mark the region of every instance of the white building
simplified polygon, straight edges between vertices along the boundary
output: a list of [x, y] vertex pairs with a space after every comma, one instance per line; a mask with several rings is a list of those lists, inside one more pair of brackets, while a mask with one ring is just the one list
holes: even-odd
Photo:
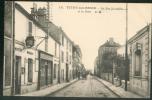
[[[18, 4], [15, 4], [15, 60], [14, 65], [15, 63], [14, 74], [14, 79], [15, 77], [14, 84], [14, 94], [21, 94], [36, 90], [45, 87], [54, 83], [57, 83], [58, 76], [59, 58], [59, 49], [60, 43], [57, 41], [49, 34], [48, 39], [46, 38], [47, 34], [48, 31], [31, 15], [22, 7]], [[26, 40], [28, 36], [33, 36], [35, 41], [34, 40], [34, 45], [32, 48], [28, 48], [26, 45]], [[40, 17], [38, 16], [37, 16], [38, 18]]]
[[62, 29], [60, 27], [61, 34], [62, 32], [61, 37], [61, 50], [60, 48], [61, 60], [60, 58], [61, 62], [61, 67], [60, 65], [61, 69], [61, 75], [60, 73], [61, 77], [60, 75], [61, 79], [61, 82], [65, 81], [68, 82], [72, 79], [73, 79], [72, 76], [73, 75], [72, 72], [72, 51], [73, 43], [68, 36], [64, 33]]

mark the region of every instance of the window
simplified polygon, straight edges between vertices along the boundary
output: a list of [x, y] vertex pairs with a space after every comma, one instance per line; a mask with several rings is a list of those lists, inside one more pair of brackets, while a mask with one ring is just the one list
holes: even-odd
[[64, 47], [64, 36], [62, 36], [62, 44]]
[[141, 52], [140, 54], [136, 54], [135, 52], [135, 57], [134, 58], [135, 64], [134, 75], [136, 76], [140, 76], [141, 74], [142, 61], [141, 58]]
[[70, 47], [70, 52], [72, 52], [72, 44], [70, 44], [69, 49]]
[[33, 78], [33, 60], [29, 58], [28, 61], [28, 82], [32, 82]]
[[4, 14], [4, 19], [5, 17], [4, 21], [5, 25], [4, 23], [4, 35], [11, 38], [12, 36], [12, 24], [13, 26], [12, 20], [13, 18], [12, 13], [13, 9], [12, 11], [13, 7], [13, 3], [8, 1], [5, 1], [5, 6], [3, 7], [5, 7], [4, 11], [5, 9]]
[[70, 54], [70, 65], [72, 62], [72, 58]]
[[67, 51], [68, 49], [68, 38], [67, 40]]
[[55, 41], [55, 57], [57, 54], [57, 43]]
[[54, 78], [56, 78], [56, 64], [54, 64]]
[[11, 72], [10, 68], [11, 70], [12, 59], [11, 57], [12, 55], [11, 49], [12, 51], [11, 47], [12, 49], [12, 44], [10, 40], [6, 39], [4, 39], [4, 82], [5, 80], [4, 85], [6, 86], [10, 86], [11, 84], [11, 76], [12, 78], [11, 73]]
[[29, 22], [29, 35], [32, 35], [32, 22]]
[[62, 50], [62, 64], [64, 61], [64, 52]]
[[63, 79], [64, 81], [64, 69], [62, 69], [62, 73]]
[[66, 52], [66, 60], [68, 63], [68, 52]]

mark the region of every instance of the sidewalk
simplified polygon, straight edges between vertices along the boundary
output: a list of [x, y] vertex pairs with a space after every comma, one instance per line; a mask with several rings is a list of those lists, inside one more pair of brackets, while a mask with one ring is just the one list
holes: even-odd
[[79, 80], [75, 79], [67, 83], [63, 83], [54, 85], [47, 88], [36, 91], [31, 92], [24, 94], [18, 95], [14, 95], [17, 96], [45, 96], [55, 92], [61, 89], [63, 89], [63, 88], [68, 86], [76, 82], [77, 81]]
[[108, 88], [116, 94], [121, 98], [145, 98], [141, 96], [140, 96], [129, 91], [125, 91], [123, 88], [119, 87], [117, 87], [111, 83], [104, 80], [96, 77], [96, 79], [102, 83]]

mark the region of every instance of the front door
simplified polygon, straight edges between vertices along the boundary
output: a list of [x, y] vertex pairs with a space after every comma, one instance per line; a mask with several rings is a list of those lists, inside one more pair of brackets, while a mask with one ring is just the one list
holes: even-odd
[[69, 80], [68, 77], [69, 71], [68, 64], [66, 64], [66, 82], [70, 81]]
[[52, 84], [53, 82], [53, 78], [52, 75], [53, 77], [52, 73], [53, 74], [52, 70], [53, 72], [53, 67], [52, 63], [53, 65], [52, 61], [48, 61], [48, 84]]
[[15, 94], [20, 94], [21, 90], [21, 76], [20, 72], [21, 64], [21, 57], [20, 56], [16, 56], [15, 67]]
[[47, 64], [45, 66], [45, 84], [47, 87], [48, 83], [48, 63], [46, 61]]

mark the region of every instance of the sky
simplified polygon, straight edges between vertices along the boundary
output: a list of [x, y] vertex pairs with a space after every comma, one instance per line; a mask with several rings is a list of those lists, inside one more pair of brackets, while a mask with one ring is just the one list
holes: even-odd
[[[125, 44], [126, 30], [126, 4], [124, 3], [86, 3], [78, 2], [80, 3], [74, 2], [75, 3], [69, 2], [54, 2], [50, 3], [50, 9], [51, 7], [50, 14], [54, 17], [50, 17], [51, 20], [55, 25], [60, 26], [69, 37], [70, 39], [80, 46], [82, 53], [82, 61], [85, 66], [88, 69], [92, 69], [93, 71], [94, 65], [94, 61], [98, 54], [98, 50], [99, 46], [106, 42], [110, 37], [113, 37], [115, 42], [116, 42], [122, 45]], [[152, 4], [140, 3], [141, 4], [132, 3], [134, 4], [129, 3], [128, 6], [128, 39], [134, 35], [141, 29], [149, 23], [151, 22], [151, 17], [152, 7], [151, 9]], [[16, 2], [18, 3], [24, 7], [29, 13], [31, 8], [33, 7], [33, 2]], [[34, 2], [36, 3], [38, 7], [46, 7], [46, 2]]]

